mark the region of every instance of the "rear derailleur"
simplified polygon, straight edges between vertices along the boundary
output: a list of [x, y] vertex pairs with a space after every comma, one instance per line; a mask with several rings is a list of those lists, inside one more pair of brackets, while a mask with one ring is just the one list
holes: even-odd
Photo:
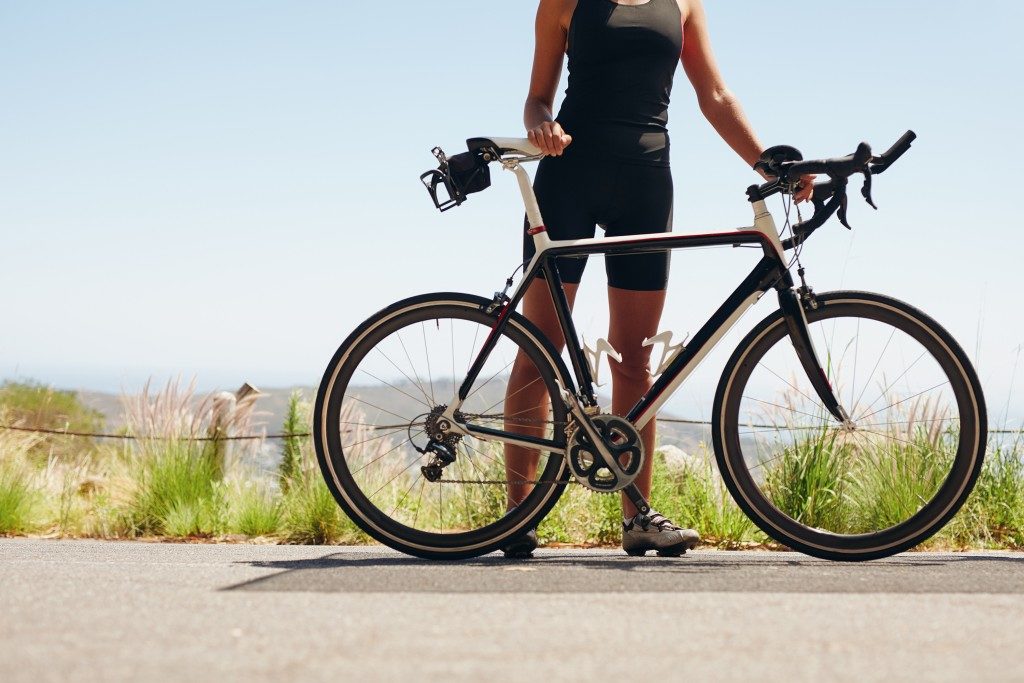
[[[447, 408], [444, 404], [432, 409], [430, 413], [425, 415], [424, 431], [428, 434], [429, 439], [425, 447], [421, 448], [413, 442], [413, 446], [418, 453], [431, 456], [429, 462], [420, 468], [423, 477], [432, 483], [440, 481], [447, 466], [455, 462], [457, 445], [461, 441], [462, 436], [451, 431], [451, 424], [442, 416]], [[464, 419], [460, 412], [456, 410], [455, 419]]]

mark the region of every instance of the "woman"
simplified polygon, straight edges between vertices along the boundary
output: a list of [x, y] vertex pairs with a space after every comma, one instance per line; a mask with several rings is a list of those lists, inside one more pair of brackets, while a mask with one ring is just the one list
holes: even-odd
[[[593, 238], [597, 224], [610, 236], [671, 231], [672, 225], [673, 187], [669, 158], [667, 113], [674, 74], [679, 60], [695, 90], [701, 111], [727, 144], [752, 168], [764, 150], [716, 68], [701, 0], [540, 0], [535, 27], [536, 43], [531, 82], [523, 116], [529, 139], [548, 155], [539, 163], [533, 186], [551, 240]], [[623, 416], [651, 386], [650, 347], [642, 347], [643, 340], [657, 334], [665, 300], [670, 254], [664, 252], [632, 255], [605, 255], [611, 325], [607, 341], [621, 354], [621, 362], [610, 361], [613, 383], [612, 412]], [[665, 555], [679, 555], [700, 541], [696, 530], [681, 529], [653, 510], [644, 528], [630, 499], [623, 495], [623, 548], [630, 552], [653, 550]], [[513, 368], [506, 393], [506, 413], [541, 422], [547, 417], [546, 392], [529, 360], [520, 355]], [[536, 475], [538, 452], [515, 446], [505, 446], [510, 509], [524, 500]], [[524, 296], [524, 314], [562, 350], [564, 342], [545, 282], [535, 281]], [[561, 258], [557, 264], [570, 307], [574, 301], [587, 259]], [[528, 557], [538, 543], [534, 530], [503, 548], [507, 557]], [[569, 83], [558, 116], [553, 118], [553, 103], [562, 68], [563, 51], [568, 55]], [[650, 494], [653, 458], [648, 457], [635, 483], [646, 498]], [[647, 454], [654, 453], [656, 422], [652, 419], [640, 433]], [[813, 183], [805, 179], [796, 199], [805, 202], [811, 195]], [[524, 234], [524, 261], [533, 256], [533, 239]]]

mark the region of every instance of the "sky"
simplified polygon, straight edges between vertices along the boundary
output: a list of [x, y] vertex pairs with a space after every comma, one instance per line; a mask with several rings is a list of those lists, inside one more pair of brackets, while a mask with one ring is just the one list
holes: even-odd
[[[522, 204], [512, 175], [494, 169], [492, 188], [444, 215], [434, 209], [417, 176], [435, 165], [431, 147], [463, 152], [465, 138], [482, 135], [525, 137], [522, 115], [532, 60], [535, 1], [436, 0], [432, 2], [91, 1], [0, 1], [0, 379], [33, 379], [66, 388], [133, 392], [148, 379], [195, 378], [200, 387], [315, 385], [338, 344], [364, 318], [395, 300], [428, 291], [466, 291], [490, 296], [519, 263]], [[846, 288], [880, 291], [913, 303], [946, 325], [976, 361], [993, 417], [1017, 426], [1024, 417], [1024, 369], [1016, 371], [1024, 330], [1019, 294], [1022, 263], [1019, 169], [1024, 150], [1020, 128], [1023, 4], [1006, 0], [970, 3], [786, 0], [774, 3], [706, 0], [711, 36], [722, 72], [764, 143], [796, 145], [809, 158], [850, 153], [862, 139], [883, 150], [909, 128], [921, 136], [911, 152], [875, 184], [876, 213], [854, 198], [850, 233], [832, 221], [803, 252], [810, 282], [819, 291]], [[702, 118], [680, 67], [669, 112], [677, 232], [729, 230], [752, 222], [742, 190], [757, 179]], [[677, 252], [663, 327], [682, 335], [696, 330], [753, 265], [747, 250]], [[738, 336], [771, 310], [766, 298], [703, 365], [672, 407], [678, 414], [705, 414], [716, 379]], [[606, 335], [607, 319], [603, 263], [589, 264], [575, 318], [588, 340]]]

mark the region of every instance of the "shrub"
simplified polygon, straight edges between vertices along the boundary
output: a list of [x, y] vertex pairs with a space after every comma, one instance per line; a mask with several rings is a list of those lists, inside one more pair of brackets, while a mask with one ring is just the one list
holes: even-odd
[[[93, 433], [102, 431], [104, 426], [103, 414], [83, 404], [76, 392], [59, 390], [32, 381], [22, 382], [5, 381], [0, 387], [0, 410], [4, 415], [4, 423], [28, 428]], [[46, 458], [49, 454], [61, 457], [73, 456], [92, 450], [95, 445], [91, 439], [73, 438], [56, 435], [42, 435], [30, 449], [32, 456]]]
[[39, 497], [38, 492], [34, 486], [32, 473], [27, 465], [10, 458], [2, 458], [0, 462], [0, 534], [24, 534], [34, 527], [34, 514]]
[[153, 442], [146, 442], [140, 449], [140, 458], [136, 465], [137, 491], [127, 510], [128, 525], [135, 534], [161, 534], [191, 536], [212, 534], [218, 531], [222, 501], [221, 487], [216, 484], [220, 473], [219, 464], [194, 442], [182, 441]]
[[283, 519], [281, 499], [263, 486], [250, 482], [233, 488], [228, 504], [228, 531], [252, 537], [262, 537], [275, 535], [281, 528]]

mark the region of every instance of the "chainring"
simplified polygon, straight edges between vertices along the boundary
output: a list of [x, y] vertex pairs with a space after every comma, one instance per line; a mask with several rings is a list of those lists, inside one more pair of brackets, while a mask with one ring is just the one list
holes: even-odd
[[567, 456], [568, 465], [573, 475], [581, 484], [598, 493], [612, 493], [623, 489], [635, 481], [643, 465], [645, 457], [643, 445], [638, 432], [634, 426], [622, 417], [602, 413], [591, 418], [600, 435], [605, 446], [618, 460], [625, 476], [621, 479], [604, 465], [585, 429], [577, 425], [572, 429]]

